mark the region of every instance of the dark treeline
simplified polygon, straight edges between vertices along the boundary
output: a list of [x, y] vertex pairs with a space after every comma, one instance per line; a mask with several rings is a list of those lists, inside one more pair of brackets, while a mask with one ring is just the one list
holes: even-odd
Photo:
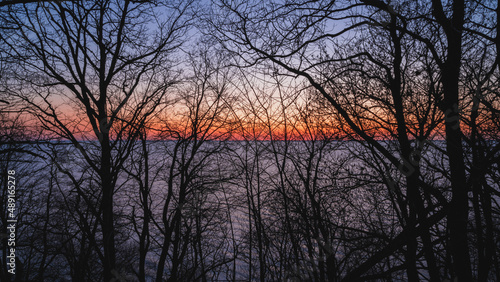
[[[224, 1], [5, 1], [0, 6], [0, 199], [1, 281], [254, 281], [498, 281], [500, 274], [500, 69], [498, 27], [500, 8], [496, 1]], [[12, 175], [16, 182], [15, 276], [9, 273], [10, 233], [9, 197]]]

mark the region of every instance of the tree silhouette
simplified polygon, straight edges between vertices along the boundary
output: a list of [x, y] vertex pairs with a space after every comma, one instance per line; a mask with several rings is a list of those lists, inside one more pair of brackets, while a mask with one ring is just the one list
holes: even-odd
[[[9, 86], [8, 90], [27, 105], [27, 110], [33, 114], [53, 138], [63, 138], [71, 142], [99, 178], [100, 195], [95, 203], [94, 212], [102, 232], [102, 245], [93, 245], [98, 253], [102, 252], [103, 276], [106, 281], [112, 279], [112, 271], [117, 268], [116, 257], [114, 196], [118, 179], [133, 143], [139, 137], [140, 127], [162, 101], [167, 89], [176, 82], [175, 75], [168, 62], [170, 56], [183, 42], [182, 35], [190, 24], [186, 16], [191, 3], [162, 5], [163, 11], [169, 14], [169, 18], [159, 18], [153, 9], [154, 3], [129, 1], [65, 2], [54, 1], [45, 3], [28, 4], [8, 12], [7, 22], [16, 31], [3, 41], [9, 47], [7, 51], [12, 57], [23, 58], [23, 63], [13, 67], [17, 71], [10, 79], [15, 79], [20, 83]], [[61, 109], [61, 103], [65, 97], [71, 99], [73, 115], [80, 115], [78, 120], [73, 120]], [[82, 139], [99, 141], [90, 143], [97, 151], [81, 145]], [[158, 29], [147, 32], [148, 25], [158, 23]], [[30, 85], [30, 91], [26, 92], [22, 85]], [[77, 186], [80, 193], [85, 193]]]
[[[469, 206], [468, 202], [469, 178], [464, 156], [461, 105], [464, 94], [460, 88], [463, 57], [462, 48], [471, 38], [484, 37], [495, 41], [491, 33], [495, 28], [488, 22], [474, 22], [476, 2], [453, 1], [444, 8], [440, 0], [429, 3], [366, 1], [351, 4], [326, 1], [296, 1], [288, 3], [272, 2], [266, 3], [217, 1], [220, 16], [208, 19], [216, 39], [239, 56], [241, 67], [247, 67], [266, 61], [290, 75], [303, 78], [329, 102], [353, 136], [365, 141], [392, 166], [406, 177], [404, 188], [396, 188], [403, 197], [395, 208], [405, 212], [402, 232], [376, 254], [348, 272], [344, 280], [355, 280], [397, 249], [402, 242], [406, 245], [405, 264], [408, 280], [419, 280], [417, 257], [420, 236], [430, 277], [438, 281], [441, 275], [437, 267], [430, 228], [445, 215], [449, 239], [446, 245], [453, 267], [451, 276], [468, 281], [472, 279], [468, 239]], [[450, 201], [421, 177], [419, 144], [439, 131], [444, 130], [446, 167], [442, 170], [447, 176], [451, 190]], [[388, 138], [398, 140], [398, 152], [392, 152], [377, 139], [376, 133], [389, 132]], [[414, 119], [407, 117], [416, 106], [433, 115], [416, 117], [419, 122], [412, 126]], [[423, 90], [413, 89], [421, 78], [427, 86]], [[422, 102], [432, 102], [427, 108]], [[418, 103], [411, 106], [411, 98]], [[481, 7], [491, 12], [493, 8]], [[411, 56], [413, 50], [419, 57]]]

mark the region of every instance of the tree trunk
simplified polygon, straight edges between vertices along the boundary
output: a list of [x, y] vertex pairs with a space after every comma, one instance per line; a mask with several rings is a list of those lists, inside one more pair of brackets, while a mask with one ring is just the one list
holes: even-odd
[[101, 164], [102, 196], [102, 200], [101, 205], [103, 222], [102, 225], [103, 238], [104, 260], [104, 281], [110, 281], [114, 277], [112, 272], [116, 271], [116, 254], [115, 245], [113, 203], [113, 188], [111, 176], [111, 150], [109, 142], [109, 133], [102, 133], [101, 152]]

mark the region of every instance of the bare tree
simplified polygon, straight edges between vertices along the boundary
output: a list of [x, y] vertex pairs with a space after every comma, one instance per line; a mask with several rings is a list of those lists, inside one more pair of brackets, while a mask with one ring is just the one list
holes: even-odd
[[[68, 139], [99, 178], [100, 196], [93, 205], [102, 234], [102, 243], [93, 246], [99, 254], [102, 250], [103, 277], [106, 282], [113, 278], [112, 272], [117, 270], [116, 256], [114, 196], [118, 179], [133, 143], [139, 135], [139, 126], [163, 100], [167, 90], [176, 80], [170, 56], [184, 41], [183, 35], [189, 25], [188, 13], [192, 3], [158, 3], [158, 8], [154, 3], [126, 1], [99, 1], [95, 2], [54, 2], [27, 4], [10, 11], [7, 20], [10, 26], [15, 27], [15, 33], [7, 38], [2, 38], [9, 47], [8, 53], [24, 60], [15, 67], [16, 73], [14, 77], [19, 83], [10, 85], [7, 90], [25, 103], [26, 107], [39, 121], [50, 137]], [[98, 140], [90, 143], [95, 150], [82, 145], [81, 140]], [[158, 29], [150, 30], [150, 24], [156, 24]], [[80, 194], [85, 192], [75, 187]], [[163, 18], [162, 12], [170, 16]]]
[[[156, 281], [163, 281], [166, 276], [168, 281], [182, 281], [218, 279], [219, 269], [234, 259], [225, 250], [231, 242], [224, 230], [228, 215], [222, 197], [220, 189], [231, 174], [229, 168], [216, 159], [223, 158], [228, 145], [225, 141], [231, 136], [230, 126], [232, 119], [231, 105], [233, 100], [229, 86], [230, 71], [224, 67], [224, 58], [209, 48], [203, 48], [190, 56], [189, 66], [193, 73], [184, 86], [179, 88], [175, 98], [177, 102], [169, 110], [165, 111], [160, 135], [165, 141], [162, 152], [166, 157], [163, 179], [165, 185], [162, 189], [162, 201], [159, 205], [161, 213], [155, 219], [158, 235], [155, 239], [159, 255], [156, 272]], [[218, 238], [216, 234], [223, 235]]]
[[[269, 62], [273, 70], [284, 70], [284, 74], [302, 78], [318, 91], [333, 107], [350, 135], [365, 141], [393, 167], [405, 176], [405, 185], [396, 187], [402, 201], [393, 203], [395, 209], [408, 212], [402, 224], [402, 232], [364, 262], [347, 273], [346, 280], [357, 279], [404, 244], [406, 248], [406, 260], [407, 278], [414, 281], [419, 280], [418, 261], [418, 238], [421, 238], [426, 262], [431, 279], [439, 280], [441, 275], [437, 266], [430, 228], [436, 225], [446, 214], [449, 241], [446, 246], [453, 265], [451, 276], [467, 281], [472, 279], [467, 227], [469, 214], [468, 193], [468, 171], [465, 163], [459, 101], [464, 96], [460, 89], [463, 57], [462, 50], [464, 43], [471, 38], [484, 36], [484, 31], [491, 32], [494, 26], [474, 23], [476, 2], [453, 1], [444, 8], [440, 0], [428, 4], [403, 1], [391, 4], [381, 1], [364, 1], [349, 3], [325, 1], [297, 1], [285, 4], [272, 1], [266, 3], [217, 1], [214, 6], [221, 16], [208, 19], [216, 36], [222, 44], [239, 56], [241, 65], [249, 67], [261, 62]], [[448, 160], [443, 169], [437, 168], [438, 173], [444, 172], [450, 184], [451, 199], [447, 200], [445, 187], [439, 191], [424, 181], [420, 166], [421, 143], [443, 129], [447, 147], [442, 156]], [[398, 151], [393, 151], [378, 140], [382, 136], [398, 141]], [[422, 112], [411, 116], [414, 110]], [[348, 42], [357, 42], [357, 47]], [[387, 185], [389, 190], [395, 185]]]

